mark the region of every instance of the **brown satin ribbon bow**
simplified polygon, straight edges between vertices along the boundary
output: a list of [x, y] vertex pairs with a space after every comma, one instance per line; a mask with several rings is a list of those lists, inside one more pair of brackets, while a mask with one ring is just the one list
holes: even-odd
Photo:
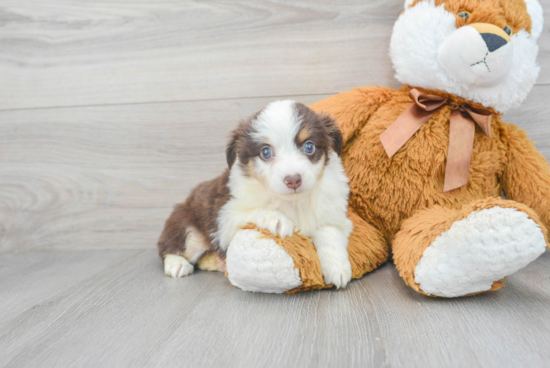
[[[469, 168], [472, 155], [475, 132], [475, 122], [480, 127], [487, 137], [491, 138], [491, 122], [492, 114], [490, 110], [474, 108], [466, 104], [462, 104], [451, 112], [450, 122], [449, 142], [445, 175], [444, 190], [446, 192], [466, 185], [468, 181]], [[410, 89], [410, 97], [414, 102], [392, 124], [380, 137], [383, 147], [390, 158], [415, 134], [418, 129], [434, 115], [436, 111], [447, 103], [448, 99], [440, 96], [425, 94], [416, 89]]]

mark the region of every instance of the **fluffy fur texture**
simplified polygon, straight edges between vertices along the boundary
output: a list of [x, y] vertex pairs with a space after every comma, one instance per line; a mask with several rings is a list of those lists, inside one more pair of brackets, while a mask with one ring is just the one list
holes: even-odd
[[[281, 293], [298, 287], [302, 285], [299, 270], [295, 268], [293, 259], [285, 250], [275, 242], [268, 238], [263, 238], [261, 232], [252, 228], [249, 230], [242, 230], [237, 233], [232, 243], [227, 252], [228, 276], [230, 281], [233, 285], [246, 291], [272, 293]], [[264, 256], [269, 253], [269, 257]]]
[[[536, 81], [540, 68], [536, 63], [538, 48], [536, 42], [542, 28], [542, 10], [536, 0], [530, 0], [528, 5], [533, 10], [534, 28], [524, 0], [472, 0], [462, 1], [424, 0], [414, 2], [412, 6], [408, 6], [395, 24], [390, 45], [390, 52], [397, 79], [405, 84], [432, 89], [438, 89], [493, 108], [502, 113], [521, 104]], [[471, 26], [480, 23], [488, 23], [501, 29], [509, 25], [514, 32], [508, 44], [490, 53], [481, 35]], [[464, 20], [458, 16], [459, 11], [470, 11], [469, 19]], [[533, 28], [533, 35], [529, 34]]]
[[[291, 101], [279, 101], [269, 105], [249, 123], [242, 124], [236, 131], [228, 150], [229, 164], [234, 153], [239, 162], [232, 165], [228, 186], [233, 197], [220, 210], [218, 221], [219, 229], [212, 235], [223, 251], [227, 248], [240, 227], [250, 222], [261, 228], [283, 237], [291, 236], [294, 228], [312, 240], [317, 250], [326, 282], [342, 288], [351, 280], [351, 269], [346, 248], [353, 225], [346, 215], [349, 190], [348, 181], [338, 154], [341, 147], [341, 135], [331, 119], [315, 114], [304, 106]], [[302, 185], [296, 189], [289, 188], [285, 183], [285, 177], [296, 174], [302, 178]], [[273, 157], [265, 161], [254, 152], [267, 146], [272, 147]], [[307, 141], [313, 141], [317, 148], [312, 155], [304, 155], [303, 150]]]
[[544, 20], [543, 17], [543, 10], [541, 5], [538, 0], [525, 0], [526, 5], [528, 13], [530, 16], [532, 24], [531, 29], [531, 36], [537, 41], [541, 34], [542, 33]]
[[[394, 261], [401, 275], [410, 286], [421, 292], [413, 277], [416, 266], [426, 248], [455, 222], [460, 219], [453, 215], [453, 210], [465, 217], [479, 209], [479, 203], [499, 196], [503, 190], [510, 201], [491, 199], [501, 207], [515, 208], [528, 214], [540, 227], [534, 230], [546, 238], [546, 228], [550, 223], [550, 166], [522, 131], [518, 131], [516, 127], [505, 123], [495, 114], [492, 121], [492, 138], [487, 138], [480, 128], [476, 130], [468, 185], [446, 193], [443, 189], [451, 107], [444, 106], [389, 160], [379, 140], [379, 136], [411, 103], [408, 93], [411, 87], [404, 87], [397, 91], [381, 87], [357, 88], [330, 98], [313, 105], [314, 110], [330, 112], [340, 125], [344, 138], [343, 164], [350, 179], [350, 206], [364, 219], [381, 232], [392, 247]], [[420, 89], [424, 92], [443, 96], [451, 100], [450, 106], [458, 106], [468, 101], [441, 91]], [[535, 211], [524, 205], [510, 200], [514, 200], [530, 205]], [[417, 225], [413, 228], [409, 228], [411, 222]], [[525, 245], [514, 243], [518, 248]], [[448, 225], [439, 227], [436, 223]], [[474, 107], [482, 106], [474, 103]]]
[[[527, 221], [523, 215], [517, 217], [523, 217], [516, 230], [515, 224], [509, 222], [510, 218], [504, 220], [506, 224], [499, 224], [500, 229], [508, 227], [507, 231], [511, 234], [513, 233], [516, 241], [511, 241], [520, 253], [528, 253], [533, 248], [529, 240], [536, 239], [542, 234], [543, 238], [547, 236], [545, 227], [541, 222], [539, 216], [529, 207], [517, 202], [498, 198], [489, 198], [472, 202], [457, 209], [436, 206], [419, 211], [404, 221], [392, 244], [393, 258], [401, 276], [409, 286], [421, 293], [426, 294], [417, 283], [415, 276], [416, 268], [424, 254], [429, 254], [428, 248], [435, 244], [440, 235], [449, 231], [455, 223], [460, 223], [473, 214], [498, 207], [502, 209], [510, 209], [524, 213], [529, 217]], [[455, 291], [460, 288], [468, 295], [477, 292], [467, 290], [469, 281], [470, 287], [482, 281], [486, 282], [493, 281], [492, 287], [488, 290], [496, 290], [504, 286], [503, 278], [479, 279], [480, 276], [492, 276], [479, 274], [466, 275], [449, 272], [445, 274], [447, 284], [446, 289]], [[463, 230], [468, 232], [460, 237], [476, 234], [481, 231], [488, 241], [498, 234], [491, 233], [495, 226], [489, 222], [474, 224]], [[466, 252], [470, 245], [486, 252], [486, 256], [495, 258], [502, 257], [500, 253], [488, 247], [482, 246], [475, 242], [475, 235], [471, 238], [462, 243], [462, 251]], [[518, 239], [518, 234], [522, 232], [524, 223], [532, 224], [531, 219], [537, 226], [529, 228], [534, 232], [524, 239]], [[517, 254], [516, 262], [510, 257], [509, 265], [513, 266], [521, 263], [521, 254]], [[433, 284], [438, 283], [440, 290], [442, 277], [435, 277], [431, 280], [425, 280]], [[471, 256], [478, 256], [481, 254], [473, 252]], [[509, 256], [514, 252], [502, 252]], [[479, 229], [484, 225], [489, 227], [485, 229]], [[468, 257], [469, 253], [464, 253], [464, 257]], [[509, 247], [513, 246], [509, 243], [505, 243]], [[444, 273], [445, 267], [440, 265]], [[483, 257], [478, 260], [483, 262]], [[459, 259], [455, 263], [461, 263]], [[454, 281], [448, 279], [454, 277]], [[460, 244], [456, 242], [455, 247]]]
[[[295, 230], [312, 240], [316, 247], [325, 281], [338, 287], [343, 287], [350, 281], [352, 272], [347, 251], [348, 239], [352, 229], [352, 222], [346, 217], [349, 189], [340, 158], [342, 137], [331, 118], [314, 112], [305, 106], [292, 101], [278, 101], [270, 104], [248, 120], [241, 123], [233, 133], [226, 152], [229, 170], [216, 179], [199, 185], [184, 204], [178, 205], [167, 222], [159, 243], [159, 253], [164, 258], [166, 274], [173, 277], [185, 276], [193, 271], [193, 265], [206, 253], [210, 259], [199, 262], [199, 266], [210, 269], [214, 267], [223, 270], [221, 263], [211, 259], [211, 251], [217, 251], [223, 256], [240, 227], [251, 223], [283, 238], [292, 236]], [[246, 255], [233, 263], [228, 272], [234, 273], [233, 281], [238, 284], [239, 272], [258, 267], [268, 267], [265, 262], [259, 264], [254, 261], [257, 250], [253, 247], [247, 246], [250, 233], [242, 233], [238, 238]], [[284, 265], [293, 262], [282, 249], [272, 247], [269, 251], [275, 259], [268, 262]], [[278, 280], [287, 287], [295, 284], [295, 273], [291, 272]], [[277, 288], [266, 284], [266, 289], [275, 292]]]
[[166, 254], [164, 260], [164, 268], [166, 275], [175, 278], [186, 276], [190, 274], [194, 271], [194, 266], [184, 257], [173, 254]]
[[[333, 285], [325, 283], [316, 249], [308, 238], [298, 233], [294, 233], [292, 237], [283, 238], [261, 229], [252, 224], [246, 224], [236, 235], [229, 246], [227, 255], [228, 275], [229, 279], [233, 285], [248, 291], [280, 293], [282, 292], [291, 293], [307, 290], [329, 288]], [[388, 256], [388, 248], [379, 232], [371, 225], [365, 222], [353, 212], [349, 210], [348, 215], [353, 223], [353, 230], [349, 239], [348, 252], [353, 273], [352, 278], [359, 278], [368, 272], [372, 271], [385, 262]], [[300, 283], [296, 284], [296, 275], [299, 275]], [[283, 256], [285, 250], [288, 257]]]
[[[198, 261], [201, 256], [217, 248], [208, 235], [217, 228], [217, 215], [220, 209], [229, 199], [230, 195], [227, 185], [229, 178], [229, 170], [227, 170], [219, 177], [207, 182], [202, 183], [193, 190], [185, 202], [177, 205], [165, 224], [163, 231], [157, 245], [159, 254], [164, 260], [166, 274], [172, 277], [181, 277], [192, 273], [194, 269], [192, 265]], [[226, 269], [222, 263], [218, 262], [220, 272]], [[219, 256], [224, 257], [223, 251]]]
[[[315, 111], [330, 114], [337, 122], [343, 137], [342, 161], [350, 181], [350, 217], [355, 225], [348, 248], [354, 278], [375, 268], [389, 257], [388, 244], [399, 273], [406, 283], [419, 293], [451, 297], [498, 289], [504, 285], [503, 279], [536, 258], [548, 243], [547, 228], [550, 224], [550, 166], [523, 131], [502, 121], [500, 113], [521, 103], [534, 83], [538, 70], [536, 63], [536, 40], [542, 28], [541, 8], [536, 1], [500, 0], [415, 0], [406, 2], [404, 12], [397, 21], [391, 43], [391, 56], [399, 79], [428, 94], [443, 96], [450, 101], [435, 113], [391, 159], [386, 155], [379, 137], [411, 104], [408, 84], [397, 90], [381, 87], [358, 88], [331, 97], [310, 106]], [[493, 110], [490, 139], [476, 126], [468, 185], [443, 193], [444, 178], [449, 139], [449, 120], [451, 111], [463, 104]], [[292, 258], [301, 275], [313, 273], [314, 264], [307, 264], [305, 270], [300, 269], [303, 257], [292, 252], [294, 248], [311, 249], [313, 245], [286, 238], [281, 245]], [[468, 62], [468, 46], [474, 53], [492, 50], [495, 54], [482, 60], [488, 64], [450, 67], [441, 64], [462, 60]], [[491, 37], [481, 35], [488, 32], [505, 40], [502, 31], [508, 24], [514, 32], [509, 42], [491, 46]], [[468, 265], [473, 259], [484, 272], [477, 272]], [[493, 68], [498, 75], [488, 76], [481, 67]], [[511, 234], [505, 241], [494, 229]], [[458, 17], [458, 12], [469, 11], [468, 20]], [[457, 44], [454, 48], [444, 44], [450, 39]], [[355, 241], [366, 246], [355, 248]], [[452, 55], [439, 55], [442, 50]], [[503, 191], [507, 199], [499, 198]]]
[[490, 290], [495, 282], [503, 279], [519, 270], [544, 253], [546, 245], [544, 237], [537, 224], [525, 213], [512, 208], [495, 207], [470, 213], [466, 218], [453, 223], [449, 229], [441, 234], [424, 252], [415, 269], [415, 282], [425, 294], [447, 297], [455, 297]]

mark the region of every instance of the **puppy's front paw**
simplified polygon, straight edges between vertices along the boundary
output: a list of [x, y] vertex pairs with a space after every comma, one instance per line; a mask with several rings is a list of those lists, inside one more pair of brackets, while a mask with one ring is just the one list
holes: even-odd
[[337, 288], [345, 288], [351, 279], [352, 275], [351, 265], [346, 251], [342, 252], [340, 251], [322, 250], [317, 252], [320, 260], [322, 273], [326, 284], [329, 285], [333, 285]]
[[258, 217], [253, 221], [255, 225], [262, 229], [270, 231], [273, 234], [277, 234], [284, 238], [284, 237], [288, 236], [292, 236], [294, 226], [292, 222], [281, 213], [274, 211], [266, 211], [260, 213]]
[[177, 255], [171, 254], [167, 254], [164, 259], [164, 270], [166, 275], [174, 278], [178, 278], [189, 275], [194, 271], [194, 266], [185, 258]]

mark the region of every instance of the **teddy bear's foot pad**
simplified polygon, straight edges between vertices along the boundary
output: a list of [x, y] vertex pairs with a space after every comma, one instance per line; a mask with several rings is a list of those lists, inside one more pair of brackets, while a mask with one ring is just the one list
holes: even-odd
[[243, 290], [247, 291], [269, 293], [282, 293], [302, 285], [301, 278], [298, 269], [294, 269], [294, 260], [284, 249], [271, 239], [262, 238], [262, 234], [254, 230], [239, 230], [233, 239], [227, 251], [226, 264], [228, 277], [231, 284]]
[[499, 281], [521, 269], [540, 256], [545, 250], [546, 244], [544, 236], [538, 225], [524, 212], [511, 208], [495, 207], [473, 212], [466, 218], [455, 223], [438, 237], [424, 252], [415, 269], [415, 281], [424, 292], [430, 295], [445, 297], [456, 297], [490, 290], [494, 282]]

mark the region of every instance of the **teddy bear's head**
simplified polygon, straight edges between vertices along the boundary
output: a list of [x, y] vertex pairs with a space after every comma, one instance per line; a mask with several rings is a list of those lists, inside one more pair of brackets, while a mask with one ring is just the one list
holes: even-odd
[[396, 77], [400, 82], [416, 87], [441, 90], [504, 112], [510, 108], [518, 106], [526, 97], [536, 80], [540, 67], [535, 63], [538, 51], [537, 40], [542, 31], [543, 23], [542, 8], [537, 0], [405, 0], [405, 10], [395, 24], [390, 45], [390, 54], [396, 73]]

